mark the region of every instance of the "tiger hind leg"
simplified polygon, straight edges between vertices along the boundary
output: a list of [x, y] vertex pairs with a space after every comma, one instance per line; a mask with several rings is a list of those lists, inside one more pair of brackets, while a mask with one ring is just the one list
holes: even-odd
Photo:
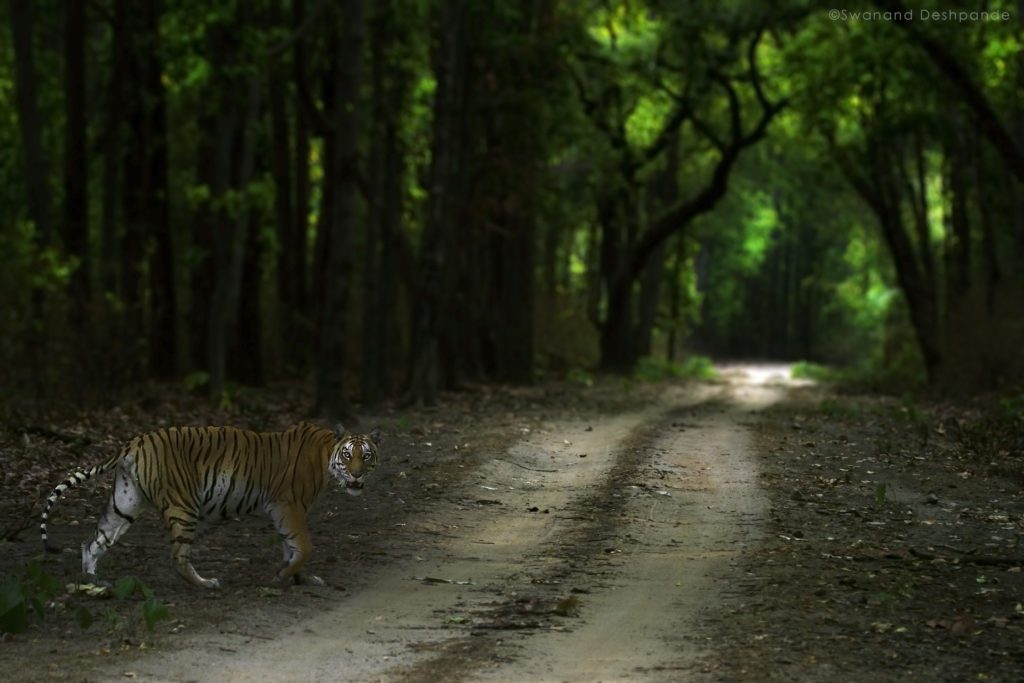
[[185, 580], [195, 586], [212, 589], [219, 589], [221, 585], [219, 580], [215, 578], [207, 579], [198, 574], [191, 562], [192, 547], [196, 535], [197, 519], [194, 512], [172, 507], [165, 510], [164, 515], [165, 524], [171, 541], [171, 556], [174, 567]]
[[102, 584], [95, 574], [98, 561], [130, 527], [144, 507], [144, 498], [133, 477], [126, 471], [119, 467], [115, 475], [114, 488], [104, 511], [100, 516], [94, 537], [82, 543], [82, 572], [88, 582]]

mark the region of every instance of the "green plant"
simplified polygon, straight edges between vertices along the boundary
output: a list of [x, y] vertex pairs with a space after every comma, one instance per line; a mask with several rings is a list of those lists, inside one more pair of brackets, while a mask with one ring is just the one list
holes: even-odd
[[880, 483], [876, 485], [874, 494], [876, 505], [881, 506], [885, 504], [887, 496], [887, 489], [888, 487], [886, 483]]
[[1000, 399], [999, 404], [1002, 412], [1002, 416], [1005, 421], [1011, 424], [1020, 424], [1024, 423], [1024, 393], [1012, 396], [1008, 396]]
[[583, 368], [578, 368], [574, 367], [569, 370], [566, 375], [566, 381], [571, 384], [586, 387], [592, 386], [593, 382], [593, 377], [591, 373]]
[[[0, 585], [0, 633], [22, 633], [29, 629], [33, 612], [40, 621], [44, 618], [47, 603], [55, 600], [61, 592], [61, 583], [43, 570], [38, 560], [32, 560], [17, 570], [14, 574], [4, 577]], [[169, 618], [168, 607], [156, 599], [155, 594], [141, 580], [128, 576], [117, 581], [112, 591], [115, 598], [125, 600], [138, 593], [142, 598], [141, 615], [150, 633], [158, 621]], [[83, 629], [89, 628], [97, 618], [86, 605], [77, 605], [72, 614], [77, 624]], [[111, 630], [119, 630], [125, 627], [125, 620], [116, 609], [109, 607], [102, 612]], [[93, 596], [110, 596], [111, 589], [86, 585], [77, 589], [85, 594]], [[69, 600], [65, 606], [73, 607]]]
[[210, 379], [209, 373], [205, 371], [196, 371], [185, 376], [182, 381], [186, 390], [190, 392], [195, 392], [205, 388], [208, 384]]
[[0, 632], [11, 633], [22, 633], [28, 629], [30, 621], [30, 613], [34, 612], [40, 620], [44, 617], [45, 604], [56, 596], [60, 589], [60, 584], [55, 578], [43, 571], [38, 560], [31, 560], [12, 576], [6, 577], [0, 585]]
[[167, 606], [157, 600], [153, 591], [140, 580], [134, 577], [124, 577], [116, 582], [114, 589], [114, 594], [117, 599], [124, 600], [138, 593], [143, 597], [142, 608], [142, 615], [148, 631], [152, 632], [157, 621], [170, 618]]
[[806, 379], [818, 381], [832, 381], [837, 379], [837, 373], [829, 367], [808, 361], [799, 361], [792, 364], [790, 371], [790, 376], [795, 379]]
[[672, 362], [659, 357], [646, 356], [639, 359], [634, 369], [633, 377], [638, 381], [645, 382], [655, 382], [673, 378], [685, 378], [712, 379], [717, 375], [713, 364], [710, 359], [704, 356], [693, 355], [681, 363]]
[[705, 356], [693, 355], [681, 364], [680, 376], [708, 380], [713, 379], [717, 376], [717, 372], [711, 359]]

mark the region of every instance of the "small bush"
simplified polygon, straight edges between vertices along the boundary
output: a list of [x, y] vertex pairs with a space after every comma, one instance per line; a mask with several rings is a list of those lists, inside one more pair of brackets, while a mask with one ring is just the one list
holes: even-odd
[[806, 379], [818, 381], [831, 381], [837, 378], [836, 372], [826, 366], [807, 361], [798, 361], [791, 366], [790, 375], [793, 379]]
[[712, 362], [708, 357], [693, 355], [682, 363], [671, 362], [661, 358], [648, 356], [640, 358], [634, 370], [633, 377], [637, 380], [643, 382], [655, 382], [667, 379], [683, 378], [712, 379], [717, 375]]
[[708, 380], [713, 379], [717, 376], [717, 372], [711, 359], [705, 356], [692, 355], [682, 365], [682, 371], [681, 376]]

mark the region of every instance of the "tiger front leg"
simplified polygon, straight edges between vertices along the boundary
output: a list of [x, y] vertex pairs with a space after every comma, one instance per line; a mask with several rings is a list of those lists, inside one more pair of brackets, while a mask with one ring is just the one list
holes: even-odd
[[299, 573], [312, 553], [312, 542], [303, 511], [289, 508], [275, 512], [272, 517], [278, 532], [283, 537], [282, 546], [283, 562], [276, 576], [277, 582], [284, 587], [292, 584], [326, 585], [319, 576]]

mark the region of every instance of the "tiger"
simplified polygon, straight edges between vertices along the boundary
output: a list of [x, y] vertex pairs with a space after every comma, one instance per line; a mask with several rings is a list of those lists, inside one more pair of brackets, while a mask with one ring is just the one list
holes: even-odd
[[149, 505], [160, 512], [170, 539], [173, 566], [188, 583], [213, 590], [222, 586], [218, 579], [199, 576], [190, 559], [196, 533], [207, 524], [256, 513], [269, 517], [282, 539], [283, 561], [275, 578], [280, 585], [304, 583], [324, 585], [320, 577], [300, 574], [313, 549], [306, 516], [326, 488], [330, 475], [351, 495], [361, 495], [365, 479], [377, 466], [381, 434], [377, 428], [367, 434], [351, 434], [340, 425], [333, 430], [302, 422], [282, 432], [257, 432], [231, 427], [178, 427], [161, 429], [132, 438], [119, 453], [90, 468], [73, 470], [48, 496], [39, 528], [46, 551], [61, 552], [48, 538], [47, 523], [51, 510], [68, 489], [114, 468], [114, 486], [105, 510], [101, 513], [94, 536], [81, 545], [82, 573], [88, 582], [102, 584], [96, 574], [97, 563]]

